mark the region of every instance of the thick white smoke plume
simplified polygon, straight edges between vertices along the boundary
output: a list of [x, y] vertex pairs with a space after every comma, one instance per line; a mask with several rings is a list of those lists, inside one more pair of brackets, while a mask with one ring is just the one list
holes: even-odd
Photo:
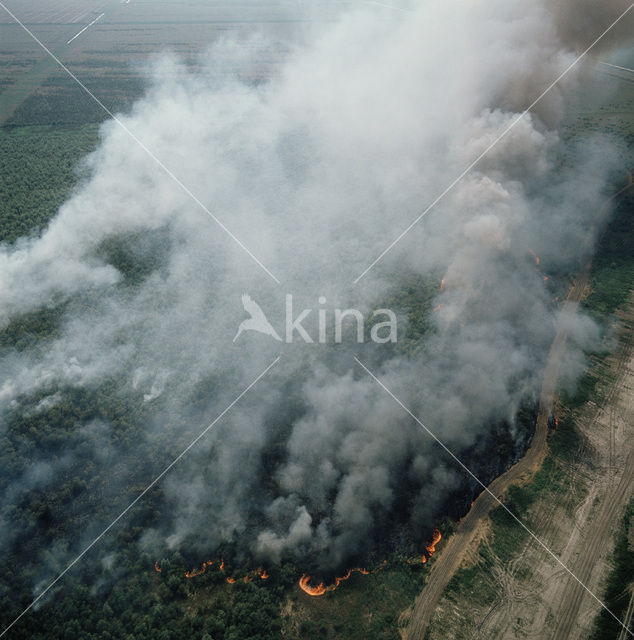
[[[163, 520], [143, 538], [176, 546], [192, 534], [207, 549], [232, 541], [240, 552], [274, 562], [290, 552], [330, 569], [369, 549], [369, 542], [394, 511], [424, 538], [445, 499], [463, 480], [453, 461], [440, 455], [428, 436], [354, 364], [350, 347], [286, 344], [250, 333], [231, 342], [244, 315], [240, 295], [248, 291], [282, 335], [285, 294], [293, 293], [296, 309], [315, 308], [305, 325], [316, 339], [317, 299], [324, 295], [330, 323], [333, 308], [377, 309], [411, 281], [445, 282], [423, 344], [406, 354], [390, 345], [359, 350], [387, 384], [455, 453], [480, 452], [494, 424], [506, 423], [509, 437], [519, 439], [514, 420], [522, 403], [534, 401], [553, 330], [554, 306], [529, 248], [551, 269], [571, 271], [590, 253], [618, 157], [613, 145], [599, 138], [581, 140], [574, 152], [563, 144], [559, 132], [586, 68], [574, 68], [453, 190], [356, 285], [352, 283], [383, 250], [576, 57], [578, 40], [590, 41], [597, 33], [562, 28], [562, 15], [552, 13], [549, 1], [425, 1], [408, 14], [370, 5], [343, 13], [334, 23], [313, 28], [288, 55], [276, 77], [256, 84], [217, 75], [218, 60], [239, 60], [247, 69], [269, 44], [263, 34], [248, 44], [222, 41], [201, 58], [202, 72], [191, 75], [179, 61], [166, 55], [156, 62], [156, 76], [145, 97], [120, 119], [281, 282], [278, 286], [114, 121], [103, 124], [99, 148], [88, 158], [89, 175], [39, 237], [0, 247], [0, 324], [4, 327], [43, 306], [58, 309], [62, 319], [54, 335], [34, 349], [2, 352], [4, 424], [19, 411], [49, 411], [69, 390], [94, 387], [113, 379], [112, 390], [130, 395], [144, 416], [144, 441], [167, 454], [177, 451], [233, 400], [278, 354], [282, 359], [163, 483], [166, 507]], [[115, 439], [111, 425], [95, 421], [85, 426], [109, 465], [115, 462], [104, 453]], [[55, 482], [55, 471], [39, 466], [28, 473], [40, 483]], [[607, 4], [592, 28], [604, 28], [616, 15]], [[128, 272], [112, 255], [120, 246], [135, 266]]]

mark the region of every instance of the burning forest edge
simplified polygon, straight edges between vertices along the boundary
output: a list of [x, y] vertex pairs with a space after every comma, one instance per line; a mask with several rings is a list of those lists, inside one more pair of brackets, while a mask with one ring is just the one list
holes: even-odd
[[[347, 569], [343, 575], [335, 576], [332, 584], [327, 584], [320, 582], [316, 585], [311, 584], [312, 577], [306, 573], [302, 574], [298, 581], [299, 588], [308, 595], [314, 597], [335, 591], [342, 583], [350, 578], [353, 573], [358, 573], [365, 576], [374, 574], [386, 568], [389, 560], [385, 559], [375, 568], [370, 570], [358, 567]], [[439, 529], [434, 529], [431, 539], [425, 546], [425, 552], [415, 560], [406, 559], [407, 564], [411, 565], [417, 563], [423, 564], [427, 563], [427, 559], [432, 557], [436, 551], [436, 547], [443, 537]], [[217, 567], [219, 572], [226, 572], [226, 565], [223, 559], [219, 561], [207, 560], [199, 568], [186, 571], [184, 575], [186, 579], [191, 579], [205, 574], [208, 568]], [[239, 579], [245, 584], [252, 581], [256, 578], [266, 580], [271, 576], [266, 569], [260, 567], [248, 572], [240, 578], [226, 575], [225, 579], [228, 584], [234, 584]], [[163, 573], [159, 563], [155, 560], [154, 569], [156, 573]]]

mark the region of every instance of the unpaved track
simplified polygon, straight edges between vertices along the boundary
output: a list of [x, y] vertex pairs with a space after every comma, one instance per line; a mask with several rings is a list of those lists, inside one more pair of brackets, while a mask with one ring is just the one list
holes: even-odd
[[[530, 509], [531, 528], [575, 575], [584, 575], [584, 584], [601, 598], [603, 581], [610, 568], [609, 557], [612, 552], [615, 532], [619, 529], [620, 516], [631, 494], [621, 481], [634, 443], [634, 407], [631, 394], [634, 384], [634, 295], [628, 308], [619, 314], [619, 349], [599, 368], [597, 403], [590, 401], [574, 415], [580, 435], [579, 447], [568, 464], [559, 458], [554, 462], [567, 477], [559, 489], [538, 499]], [[584, 589], [579, 603], [569, 590], [579, 585], [530, 538], [510, 561], [500, 561], [492, 547], [488, 549], [494, 561], [490, 569], [480, 568], [479, 575], [485, 580], [488, 573], [495, 582], [491, 591], [495, 596], [488, 609], [477, 605], [467, 614], [471, 596], [465, 593], [455, 601], [444, 592], [430, 626], [434, 638], [454, 637], [454, 631], [469, 629], [474, 640], [516, 640], [520, 637], [530, 640], [552, 640], [554, 633], [569, 640], [588, 639], [600, 605]], [[468, 563], [478, 543], [477, 537], [464, 558]], [[603, 504], [610, 500], [615, 508], [607, 517]], [[595, 520], [600, 531], [597, 542]]]
[[[586, 547], [586, 553], [582, 554], [578, 562], [572, 563], [570, 569], [579, 579], [582, 583], [587, 584], [590, 580], [591, 574], [604, 547], [605, 531], [605, 525], [613, 519], [624, 499], [631, 495], [634, 487], [634, 451], [631, 451], [626, 463], [626, 467], [618, 485], [611, 489], [603, 504], [600, 514], [590, 521], [591, 531]], [[572, 631], [575, 626], [583, 600], [591, 597], [583, 587], [569, 576], [564, 592], [563, 598], [556, 616], [556, 623], [555, 630], [552, 636], [552, 640], [566, 640], [572, 636]]]
[[618, 640], [626, 640], [629, 634], [625, 628], [631, 628], [631, 624], [633, 619], [634, 607], [634, 590], [633, 588], [624, 622], [624, 627], [621, 631]]
[[[597, 563], [605, 545], [606, 528], [634, 490], [634, 446], [625, 452], [626, 461], [622, 472], [616, 476], [612, 475], [615, 479], [606, 494], [598, 514], [589, 520], [585, 534], [585, 552], [571, 562], [569, 567], [582, 583], [588, 584], [593, 570]], [[572, 637], [584, 598], [592, 598], [583, 587], [571, 577], [569, 577], [563, 593], [562, 599], [555, 616], [556, 622], [552, 640], [565, 640]], [[619, 359], [617, 370], [617, 376], [632, 354], [632, 334], [631, 329], [628, 333], [628, 340]], [[618, 385], [614, 384], [606, 401], [607, 404], [611, 404]], [[610, 419], [610, 432], [614, 431]], [[609, 466], [612, 467], [612, 459]]]
[[[560, 322], [548, 356], [544, 373], [535, 433], [527, 453], [513, 467], [497, 478], [478, 496], [469, 512], [460, 522], [455, 532], [436, 558], [425, 586], [414, 602], [407, 627], [402, 634], [408, 640], [423, 640], [433, 614], [447, 585], [460, 565], [484, 518], [492, 508], [499, 504], [494, 496], [500, 498], [511, 485], [524, 476], [528, 476], [539, 469], [547, 452], [546, 438], [548, 430], [547, 421], [552, 409], [555, 389], [560, 365], [565, 349], [568, 331], [566, 319], [575, 314], [589, 282], [590, 261], [579, 274], [570, 290], [560, 316]], [[607, 207], [617, 198], [633, 187], [632, 173], [628, 172], [628, 183], [603, 205]], [[562, 613], [575, 608], [575, 602], [567, 602], [567, 608]], [[576, 589], [566, 589], [569, 598], [576, 594]], [[586, 591], [574, 581], [582, 592], [580, 599]], [[630, 455], [628, 463], [634, 463]], [[583, 582], [584, 578], [576, 574]], [[590, 570], [593, 564], [588, 563]]]
[[478, 496], [469, 512], [460, 522], [455, 533], [449, 540], [434, 563], [426, 584], [414, 604], [406, 634], [407, 640], [422, 640], [434, 611], [447, 584], [459, 566], [466, 550], [470, 544], [482, 519], [498, 503], [493, 496], [499, 497], [518, 479], [539, 469], [547, 451], [546, 439], [548, 428], [547, 421], [552, 408], [555, 387], [559, 372], [559, 367], [565, 348], [568, 332], [566, 319], [576, 313], [580, 301], [588, 284], [589, 274], [588, 265], [577, 278], [569, 293], [563, 308], [559, 325], [548, 356], [544, 374], [535, 433], [527, 453], [513, 466], [489, 485], [489, 491], [484, 491]]

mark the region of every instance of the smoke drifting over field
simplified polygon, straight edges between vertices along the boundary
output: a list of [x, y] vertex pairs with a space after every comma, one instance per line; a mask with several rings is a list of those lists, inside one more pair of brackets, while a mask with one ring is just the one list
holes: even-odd
[[[463, 481], [452, 461], [439, 455], [428, 436], [357, 367], [349, 347], [281, 344], [255, 333], [231, 342], [244, 314], [239, 297], [246, 291], [256, 299], [278, 331], [283, 332], [285, 293], [295, 295], [296, 315], [325, 295], [325, 307], [376, 309], [411, 276], [445, 280], [424, 346], [407, 356], [377, 345], [363, 353], [388, 386], [456, 453], [477, 449], [494, 425], [506, 420], [513, 439], [518, 408], [536, 397], [556, 312], [529, 248], [551, 269], [573, 269], [591, 251], [618, 157], [613, 143], [593, 137], [566, 149], [559, 135], [570, 95], [585, 71], [576, 68], [419, 224], [357, 283], [352, 283], [395, 237], [573, 60], [580, 42], [589, 43], [617, 14], [607, 3], [591, 25], [567, 24], [545, 1], [466, 3], [442, 0], [401, 15], [380, 7], [359, 8], [305, 35], [305, 44], [291, 51], [278, 77], [256, 86], [210, 73], [223, 58], [242, 58], [246, 68], [268, 46], [265, 35], [245, 44], [219, 42], [201, 61], [211, 71], [193, 76], [169, 55], [155, 62], [157, 75], [145, 97], [122, 120], [281, 281], [279, 286], [113, 121], [103, 124], [101, 146], [87, 159], [89, 175], [40, 237], [0, 248], [0, 323], [3, 327], [44, 306], [61, 310], [61, 324], [45, 344], [28, 350], [4, 349], [0, 389], [5, 423], [17, 411], [48, 411], [69, 389], [95, 387], [110, 379], [115, 393], [129, 394], [145, 414], [145, 442], [172, 454], [224, 409], [279, 353], [281, 360], [162, 484], [166, 506], [161, 522], [144, 534], [144, 546], [165, 542], [174, 548], [193, 535], [204, 549], [233, 541], [240, 552], [273, 563], [288, 553], [331, 571], [367, 549], [398, 507], [422, 541], [428, 535], [445, 497]], [[113, 427], [103, 422], [84, 423], [106, 468], [119, 462], [109, 455]], [[37, 465], [21, 479], [25, 487], [53, 483], [67, 461], [54, 467]], [[597, 336], [584, 320], [577, 333], [581, 347]], [[400, 503], [406, 485], [409, 504]]]

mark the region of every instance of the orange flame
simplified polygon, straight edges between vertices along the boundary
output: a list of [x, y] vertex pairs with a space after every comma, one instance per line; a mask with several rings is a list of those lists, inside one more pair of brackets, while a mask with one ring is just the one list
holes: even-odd
[[161, 572], [161, 569], [158, 564], [158, 561], [156, 561], [154, 567], [156, 572]]
[[528, 250], [529, 252], [533, 257], [535, 261], [535, 264], [538, 265], [540, 264], [540, 260], [539, 258], [533, 250], [529, 248]]
[[[407, 563], [411, 565], [416, 563], [418, 562], [418, 558], [417, 558], [414, 560], [407, 559]], [[423, 554], [420, 559], [420, 562], [423, 563], [423, 564], [427, 562], [427, 559], [425, 555]]]
[[433, 555], [435, 551], [436, 544], [441, 540], [442, 536], [438, 529], [434, 529], [432, 539], [426, 546], [426, 550], [430, 557]]
[[303, 574], [299, 581], [299, 585], [302, 590], [306, 593], [311, 596], [321, 596], [326, 592], [326, 588], [323, 582], [317, 586], [313, 587], [309, 584], [310, 580], [310, 576], [306, 574]]
[[[257, 576], [264, 580], [268, 579], [270, 576], [267, 571], [260, 567], [252, 571], [242, 579], [244, 583], [252, 582]], [[206, 569], [214, 564], [214, 562], [210, 560], [203, 563], [200, 569], [194, 569], [185, 573], [185, 578], [192, 578], [204, 574]], [[225, 580], [232, 585], [237, 580], [233, 577], [229, 576]], [[220, 571], [225, 571], [225, 564], [223, 559], [221, 559], [219, 566]], [[160, 572], [162, 570], [158, 567], [158, 563], [155, 563], [155, 569]]]
[[340, 584], [340, 583], [348, 579], [351, 575], [351, 571], [352, 570], [348, 569], [345, 575], [341, 577], [335, 577], [335, 581], [334, 586], [335, 590]]
[[300, 588], [309, 595], [314, 596], [320, 596], [329, 591], [334, 591], [344, 581], [350, 578], [351, 574], [354, 572], [358, 572], [364, 575], [369, 575], [370, 572], [366, 569], [362, 568], [351, 568], [353, 569], [348, 569], [344, 576], [336, 577], [333, 585], [325, 586], [323, 582], [315, 587], [310, 586], [310, 576], [306, 574], [303, 574], [299, 581]]
[[205, 572], [207, 567], [213, 565], [213, 561], [205, 561], [207, 562], [203, 562], [201, 569], [197, 570], [188, 571], [185, 573], [185, 577], [188, 578], [192, 578], [201, 575]]
[[441, 281], [440, 289], [441, 293], [444, 289], [445, 287], [445, 279], [444, 277]]
[[440, 303], [440, 304], [436, 306], [433, 310], [433, 312], [436, 312], [443, 308], [444, 308], [445, 304], [444, 303]]

